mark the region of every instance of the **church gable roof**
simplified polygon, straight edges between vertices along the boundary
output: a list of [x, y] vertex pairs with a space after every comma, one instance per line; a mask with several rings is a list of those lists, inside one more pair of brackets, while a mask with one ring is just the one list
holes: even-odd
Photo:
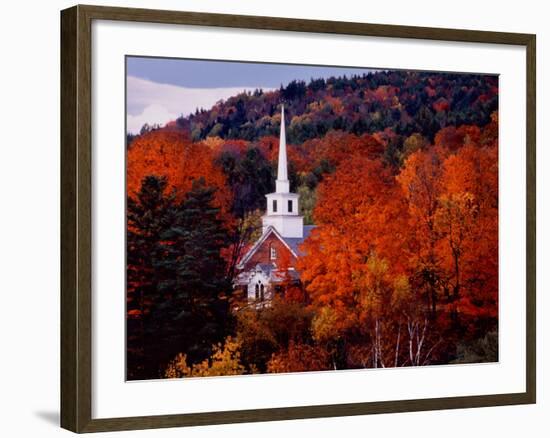
[[238, 268], [242, 269], [244, 266], [258, 250], [267, 239], [269, 237], [273, 235], [281, 241], [290, 251], [296, 258], [304, 254], [299, 248], [302, 242], [309, 236], [311, 231], [315, 228], [315, 225], [307, 225], [303, 227], [303, 238], [292, 238], [282, 237], [274, 227], [270, 226], [267, 230], [247, 252], [238, 264]]
[[253, 246], [249, 250], [244, 256], [239, 263], [237, 267], [241, 270], [248, 261], [258, 250], [266, 240], [270, 236], [272, 235], [279, 239], [289, 250], [296, 258], [298, 255], [279, 233], [277, 231], [274, 227], [270, 226], [267, 230]]

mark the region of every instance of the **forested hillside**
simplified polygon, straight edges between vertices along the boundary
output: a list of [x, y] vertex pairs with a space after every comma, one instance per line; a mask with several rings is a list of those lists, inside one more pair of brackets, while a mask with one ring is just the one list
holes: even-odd
[[296, 144], [326, 135], [330, 130], [341, 130], [358, 135], [366, 133], [372, 134], [390, 128], [396, 135], [406, 137], [416, 132], [432, 141], [437, 131], [449, 125], [458, 126], [463, 124], [484, 125], [489, 122], [491, 113], [498, 108], [498, 80], [497, 76], [453, 74], [444, 75], [425, 72], [392, 71], [388, 72], [375, 72], [361, 76], [320, 79], [312, 79], [309, 83], [294, 81], [276, 91], [264, 92], [257, 90], [253, 93], [244, 93], [217, 104], [212, 109], [202, 109], [191, 115], [177, 119], [173, 126], [188, 131], [194, 141], [214, 137], [253, 141], [265, 136], [278, 135], [280, 116], [277, 110], [279, 104], [285, 101], [287, 117], [291, 122], [287, 131], [288, 142]]

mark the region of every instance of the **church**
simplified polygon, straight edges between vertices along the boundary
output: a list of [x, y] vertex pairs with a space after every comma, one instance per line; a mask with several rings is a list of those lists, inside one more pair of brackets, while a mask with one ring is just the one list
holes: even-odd
[[290, 191], [290, 185], [287, 172], [287, 158], [284, 109], [283, 105], [281, 112], [281, 122], [278, 158], [278, 167], [275, 192], [266, 195], [267, 206], [265, 214], [262, 218], [262, 235], [244, 255], [237, 266], [239, 273], [235, 281], [235, 287], [244, 291], [249, 304], [268, 305], [275, 293], [281, 290], [281, 283], [290, 281], [299, 282], [299, 272], [295, 269], [296, 261], [301, 256], [300, 245], [308, 236], [314, 225], [303, 225], [303, 217], [299, 213], [299, 195]]

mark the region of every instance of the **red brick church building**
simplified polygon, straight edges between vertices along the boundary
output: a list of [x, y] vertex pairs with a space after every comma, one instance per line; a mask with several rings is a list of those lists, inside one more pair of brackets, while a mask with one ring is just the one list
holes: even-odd
[[314, 225], [303, 225], [303, 216], [299, 215], [299, 194], [291, 193], [287, 172], [287, 160], [284, 110], [283, 106], [281, 116], [281, 123], [278, 159], [278, 169], [275, 192], [266, 195], [267, 201], [266, 213], [262, 218], [262, 235], [254, 245], [244, 254], [238, 265], [239, 273], [235, 282], [235, 287], [243, 290], [247, 297], [248, 303], [264, 304], [271, 300], [283, 281], [288, 281], [289, 275], [292, 281], [299, 282], [299, 274], [295, 267], [296, 261], [301, 254], [300, 245], [308, 236]]

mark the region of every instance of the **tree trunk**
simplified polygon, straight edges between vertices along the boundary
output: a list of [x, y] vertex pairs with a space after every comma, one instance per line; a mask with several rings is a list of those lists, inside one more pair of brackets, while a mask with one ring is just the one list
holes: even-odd
[[460, 254], [457, 250], [453, 251], [455, 270], [455, 284], [453, 292], [453, 297], [455, 301], [458, 300], [460, 292], [460, 275], [459, 260]]
[[397, 367], [398, 365], [399, 350], [400, 344], [401, 326], [401, 322], [399, 323], [397, 339], [396, 343], [395, 354], [394, 367]]

